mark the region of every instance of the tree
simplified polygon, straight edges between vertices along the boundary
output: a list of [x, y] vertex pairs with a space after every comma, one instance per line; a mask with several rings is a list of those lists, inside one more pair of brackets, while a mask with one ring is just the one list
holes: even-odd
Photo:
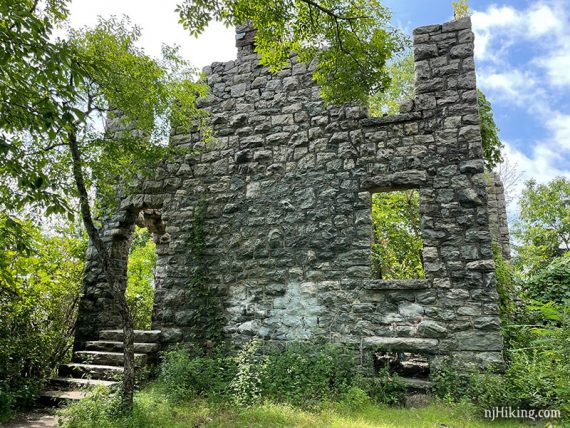
[[[18, 134], [23, 129], [27, 130], [27, 143], [33, 145], [35, 137], [40, 133], [55, 136], [75, 114], [72, 107], [63, 101], [71, 95], [66, 73], [61, 73], [62, 66], [74, 74], [80, 71], [72, 59], [72, 53], [68, 45], [51, 41], [53, 26], [67, 17], [65, 1], [53, 0], [45, 2], [42, 10], [38, 0], [5, 0], [0, 3], [0, 101], [0, 179], [0, 206], [3, 212], [10, 214], [31, 207], [46, 209], [46, 213], [63, 212], [69, 208], [61, 191], [68, 187], [57, 187], [50, 179], [52, 168], [51, 159], [41, 149], [33, 156], [25, 156], [25, 143]], [[18, 236], [18, 221], [4, 223], [5, 229]], [[63, 97], [52, 96], [56, 93]]]
[[559, 177], [546, 184], [537, 184], [535, 180], [528, 180], [520, 198], [520, 215], [514, 227], [514, 235], [517, 241], [515, 264], [519, 271], [523, 273], [532, 273], [544, 267], [557, 257], [570, 250], [570, 181], [563, 177]]
[[324, 99], [333, 103], [360, 102], [365, 104], [370, 94], [383, 91], [388, 85], [390, 78], [385, 68], [386, 61], [405, 47], [405, 41], [399, 32], [389, 26], [390, 12], [381, 5], [379, 0], [355, 0], [347, 2], [332, 0], [285, 0], [274, 2], [255, 0], [185, 0], [178, 7], [181, 23], [194, 35], [200, 34], [213, 19], [223, 22], [228, 26], [250, 22], [257, 31], [255, 37], [255, 49], [261, 56], [261, 62], [273, 71], [277, 71], [287, 64], [291, 53], [295, 52], [301, 62], [307, 63], [316, 58], [316, 66], [313, 77], [320, 87]]
[[[4, 193], [28, 187], [29, 175], [41, 170], [43, 175], [33, 185], [43, 190], [48, 182], [58, 200], [65, 201], [71, 193], [77, 198], [82, 220], [92, 245], [97, 252], [105, 275], [120, 309], [124, 333], [125, 369], [122, 390], [123, 406], [128, 411], [132, 406], [134, 377], [133, 323], [125, 296], [126, 272], [119, 271], [110, 255], [112, 251], [103, 241], [91, 207], [89, 189], [96, 187], [98, 195], [108, 205], [115, 201], [114, 186], [119, 179], [128, 180], [135, 172], [148, 171], [171, 151], [165, 143], [168, 127], [157, 128], [156, 124], [168, 124], [170, 120], [180, 127], [190, 127], [192, 120], [203, 117], [196, 107], [196, 99], [206, 93], [205, 86], [193, 82], [194, 73], [173, 49], [165, 49], [163, 62], [155, 61], [134, 46], [140, 31], [136, 28], [130, 28], [128, 22], [103, 21], [93, 30], [72, 31], [68, 39], [51, 42], [49, 17], [43, 17], [41, 35], [31, 35], [31, 43], [47, 43], [48, 47], [37, 58], [45, 54], [54, 65], [54, 76], [41, 77], [43, 70], [28, 68], [21, 77], [32, 83], [37, 79], [43, 84], [36, 103], [32, 103], [32, 111], [18, 120], [11, 120], [21, 106], [27, 105], [25, 88], [12, 94], [1, 106], [10, 113], [1, 121], [3, 146], [10, 154], [1, 172], [14, 178], [3, 183]], [[32, 9], [19, 10], [23, 18], [16, 14], [13, 24], [4, 24], [21, 31], [38, 26], [34, 3]], [[123, 132], [120, 137], [107, 135], [96, 125], [107, 117], [114, 117], [129, 126], [130, 131]], [[2, 202], [14, 210], [28, 203], [44, 202], [42, 196], [24, 197]], [[8, 67], [9, 73], [18, 63], [28, 61], [25, 53], [15, 52]], [[5, 80], [19, 73], [3, 74], [3, 88], [10, 86]], [[61, 211], [66, 207], [62, 204], [54, 211]]]
[[399, 113], [400, 106], [406, 101], [413, 99], [415, 92], [415, 74], [413, 53], [409, 52], [388, 65], [387, 68], [391, 78], [391, 84], [383, 91], [378, 92], [372, 95], [369, 99], [369, 111], [372, 116], [381, 116], [384, 114], [394, 115]]

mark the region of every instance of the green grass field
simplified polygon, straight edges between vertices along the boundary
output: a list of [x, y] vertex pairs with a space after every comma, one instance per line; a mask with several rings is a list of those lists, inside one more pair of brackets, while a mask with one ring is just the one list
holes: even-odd
[[547, 426], [543, 423], [537, 423], [509, 420], [490, 422], [477, 417], [470, 406], [434, 402], [415, 408], [403, 408], [380, 406], [368, 403], [353, 405], [342, 403], [323, 404], [313, 409], [301, 409], [286, 405], [267, 403], [246, 408], [242, 408], [227, 404], [202, 400], [194, 400], [174, 405], [157, 390], [151, 387], [137, 393], [134, 413], [127, 418], [101, 417], [101, 413], [87, 405], [82, 409], [74, 409], [75, 418], [67, 423], [72, 427], [130, 427], [176, 428], [199, 427], [248, 427], [367, 428], [380, 428], [407, 427], [411, 428], [512, 427]]

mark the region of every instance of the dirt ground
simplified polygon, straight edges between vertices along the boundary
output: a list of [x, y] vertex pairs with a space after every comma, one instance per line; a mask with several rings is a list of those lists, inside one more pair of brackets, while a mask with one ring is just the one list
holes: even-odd
[[57, 417], [52, 414], [48, 409], [38, 409], [25, 414], [19, 417], [11, 422], [7, 424], [0, 424], [1, 427], [10, 428], [49, 428], [58, 427]]

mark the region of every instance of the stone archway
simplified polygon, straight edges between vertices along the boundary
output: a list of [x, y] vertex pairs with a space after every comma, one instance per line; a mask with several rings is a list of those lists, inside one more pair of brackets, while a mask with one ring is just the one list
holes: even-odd
[[[155, 273], [155, 290], [160, 288], [165, 284], [167, 261], [163, 258], [168, 252], [168, 246], [170, 238], [166, 231], [161, 212], [162, 204], [157, 204], [149, 207], [145, 206], [139, 207], [129, 206], [122, 209], [119, 214], [108, 218], [103, 221], [104, 226], [101, 232], [105, 243], [110, 252], [115, 269], [120, 275], [127, 276], [128, 257], [135, 226], [146, 227], [152, 234], [157, 250], [157, 261]], [[97, 339], [99, 331], [109, 329], [120, 329], [122, 324], [117, 304], [114, 300], [113, 294], [100, 266], [100, 262], [97, 253], [90, 244], [86, 256], [86, 263], [81, 298], [76, 326], [74, 350], [81, 350], [87, 341]], [[153, 322], [156, 309], [156, 303], [153, 312]]]

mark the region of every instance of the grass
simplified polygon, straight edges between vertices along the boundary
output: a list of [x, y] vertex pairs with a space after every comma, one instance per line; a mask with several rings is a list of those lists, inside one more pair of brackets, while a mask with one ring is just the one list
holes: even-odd
[[484, 427], [523, 427], [529, 425], [520, 421], [500, 421], [492, 422], [479, 419], [474, 415], [472, 407], [465, 405], [454, 405], [438, 402], [433, 402], [419, 408], [401, 408], [381, 406], [369, 403], [363, 403], [350, 405], [346, 403], [327, 403], [313, 409], [300, 409], [287, 405], [267, 403], [246, 408], [242, 408], [227, 404], [197, 399], [178, 404], [171, 403], [157, 388], [150, 386], [136, 395], [134, 412], [128, 417], [108, 416], [95, 402], [89, 403], [86, 399], [80, 408], [75, 408], [72, 413], [74, 417], [69, 421], [67, 426], [78, 428], [104, 428], [119, 427], [123, 428], [148, 427], [159, 428], [214, 427], [252, 427], [363, 428], [389, 428], [396, 427], [425, 428], [443, 427], [456, 428], [467, 427], [471, 428]]

